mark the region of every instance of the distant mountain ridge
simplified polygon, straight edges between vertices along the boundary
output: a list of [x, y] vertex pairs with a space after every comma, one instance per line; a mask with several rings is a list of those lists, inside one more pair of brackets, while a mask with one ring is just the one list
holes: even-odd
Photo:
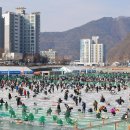
[[130, 17], [119, 17], [115, 18], [109, 17], [104, 17], [100, 19], [92, 21], [86, 24], [79, 27], [74, 28], [67, 31], [61, 32], [45, 32], [41, 33], [40, 40], [40, 49], [42, 50], [46, 50], [50, 48], [51, 48], [57, 51], [59, 55], [71, 56], [73, 60], [74, 59], [79, 59], [80, 53], [80, 39], [85, 38], [90, 38], [93, 36], [97, 36], [98, 34], [100, 42], [104, 44], [105, 46], [105, 51], [107, 52], [115, 46], [119, 44], [130, 32]]
[[125, 62], [130, 61], [130, 34], [128, 34], [126, 38], [119, 44], [115, 46], [115, 47], [109, 50], [108, 55], [108, 62], [111, 63], [116, 61], [117, 62]]

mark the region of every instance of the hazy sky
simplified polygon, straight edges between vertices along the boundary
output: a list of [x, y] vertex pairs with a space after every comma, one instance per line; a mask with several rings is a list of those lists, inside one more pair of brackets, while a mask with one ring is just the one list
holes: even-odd
[[3, 12], [8, 11], [15, 11], [15, 8], [18, 7], [25, 7], [28, 9], [26, 10], [29, 14], [29, 12], [34, 12], [36, 11], [41, 12], [41, 31], [47, 31], [45, 32], [52, 31], [64, 31], [70, 29], [74, 27], [77, 27], [86, 23], [92, 20], [94, 20], [98, 19], [102, 17], [111, 17], [126, 16], [130, 16], [130, 0], [0, 0], [0, 6], [3, 7]]

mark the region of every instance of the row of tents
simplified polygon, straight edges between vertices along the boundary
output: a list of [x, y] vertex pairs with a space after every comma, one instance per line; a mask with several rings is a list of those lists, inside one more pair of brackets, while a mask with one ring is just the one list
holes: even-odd
[[0, 66], [0, 75], [9, 75], [16, 74], [14, 75], [25, 74], [33, 74], [33, 71], [27, 67], [17, 66]]
[[83, 67], [79, 66], [66, 66], [68, 67], [64, 66], [63, 67], [57, 70], [54, 69], [53, 71], [59, 71], [63, 73], [63, 74], [66, 73], [73, 73], [71, 72], [78, 73], [96, 73], [96, 69], [92, 68], [91, 69], [87, 68], [86, 70], [86, 68], [82, 66]]

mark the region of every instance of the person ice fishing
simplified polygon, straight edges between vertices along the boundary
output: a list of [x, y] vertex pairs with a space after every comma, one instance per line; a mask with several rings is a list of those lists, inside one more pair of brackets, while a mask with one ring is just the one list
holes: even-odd
[[8, 104], [9, 103], [5, 102], [5, 109], [8, 110]]
[[57, 107], [57, 111], [56, 109], [58, 116], [60, 114], [61, 110], [60, 103], [58, 103]]
[[5, 103], [2, 97], [0, 101], [1, 104]]
[[93, 104], [95, 112], [96, 111], [97, 111], [98, 104], [99, 103], [95, 100]]
[[14, 84], [12, 82], [11, 87], [12, 93], [14, 89]]
[[119, 93], [120, 90], [121, 92], [121, 88], [119, 83], [117, 87]]
[[58, 100], [58, 103], [62, 103], [63, 99], [62, 101], [60, 97]]
[[84, 102], [82, 102], [82, 112], [85, 113], [86, 107], [86, 103]]
[[9, 111], [11, 119], [12, 117], [15, 118], [16, 118], [15, 112], [11, 106]]
[[107, 108], [105, 106], [101, 106], [100, 108], [99, 106], [99, 112], [103, 112], [101, 111], [107, 112]]
[[96, 85], [96, 91], [98, 94], [99, 89], [98, 85], [97, 87]]
[[128, 112], [126, 112], [126, 113], [122, 115], [121, 119], [124, 120], [126, 120], [128, 117]]
[[79, 103], [81, 103], [82, 99], [83, 98], [79, 97]]
[[69, 106], [68, 104], [64, 104], [66, 108], [65, 117], [66, 121], [70, 116], [71, 110], [74, 108], [70, 107]]
[[28, 90], [27, 92], [27, 96], [29, 99], [30, 95], [30, 92]]
[[86, 94], [87, 93], [89, 89], [88, 88], [88, 83], [85, 89]]
[[26, 97], [27, 93], [25, 89], [24, 90], [24, 95], [26, 99]]
[[17, 84], [16, 86], [16, 91], [17, 93], [19, 88]]
[[68, 98], [68, 91], [66, 90], [64, 97], [65, 100], [69, 99]]
[[57, 92], [59, 88], [59, 84], [57, 84], [56, 86]]
[[51, 89], [50, 87], [48, 91], [51, 95], [52, 91], [51, 93]]
[[8, 96], [9, 100], [12, 98], [11, 94], [9, 92]]
[[51, 115], [52, 111], [51, 106], [47, 111], [47, 116], [50, 115]]
[[123, 102], [124, 104], [124, 100], [122, 98], [121, 96], [120, 98], [115, 101], [120, 105], [122, 105]]
[[18, 107], [21, 103], [21, 98], [19, 97], [16, 98], [17, 104]]
[[44, 94], [47, 95], [48, 94], [46, 89], [45, 88]]
[[114, 108], [113, 107], [110, 111], [113, 116], [117, 115], [116, 114], [116, 109]]
[[78, 106], [78, 97], [76, 97], [75, 100], [76, 106]]
[[23, 93], [23, 88], [21, 86], [18, 90], [18, 92], [20, 95], [21, 97]]
[[22, 107], [22, 115], [26, 115], [26, 112], [27, 108], [23, 102]]
[[101, 118], [101, 112], [99, 112], [96, 114], [96, 118], [99, 118], [97, 119]]
[[100, 101], [101, 102], [105, 102], [105, 99], [103, 95], [102, 94]]

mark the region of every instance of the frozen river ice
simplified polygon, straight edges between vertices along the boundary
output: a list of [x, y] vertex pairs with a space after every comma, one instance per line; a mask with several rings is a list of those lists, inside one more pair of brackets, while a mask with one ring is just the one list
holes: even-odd
[[46, 126], [48, 127], [44, 126], [46, 127], [43, 127], [29, 125], [19, 124], [19, 125], [15, 123], [12, 123], [8, 121], [0, 121], [0, 130], [56, 130], [56, 128]]
[[[106, 106], [106, 104], [104, 103], [100, 103], [100, 98], [102, 94], [103, 94], [107, 102], [108, 102], [112, 105], [111, 106], [107, 106], [108, 112], [112, 107], [115, 107], [119, 109], [119, 113], [118, 111], [115, 117], [114, 117], [109, 113], [103, 113], [103, 115], [108, 117], [110, 118], [106, 121], [109, 122], [114, 122], [120, 120], [123, 113], [124, 114], [126, 112], [127, 108], [129, 108], [130, 107], [129, 96], [130, 92], [130, 88], [126, 89], [128, 90], [123, 90], [119, 92], [115, 95], [111, 95], [109, 91], [104, 91], [106, 90], [101, 91], [98, 93], [95, 92], [97, 91], [85, 93], [84, 89], [81, 90], [82, 92], [81, 96], [83, 101], [87, 103], [86, 104], [87, 106], [85, 115], [81, 113], [78, 113], [78, 109], [81, 109], [81, 105], [77, 106], [74, 104], [71, 98], [70, 97], [68, 101], [63, 101], [63, 103], [61, 105], [61, 109], [62, 111], [60, 115], [59, 114], [59, 118], [63, 120], [63, 124], [66, 126], [67, 124], [64, 118], [64, 114], [66, 109], [64, 105], [65, 102], [74, 108], [72, 111], [72, 116], [71, 114], [72, 119], [77, 120], [80, 128], [83, 128], [89, 125], [90, 121], [93, 125], [101, 124], [102, 122], [102, 120], [97, 120], [95, 116], [96, 113], [91, 114], [87, 112], [90, 107], [93, 107], [93, 101], [96, 100], [99, 102], [99, 106], [104, 105]], [[48, 93], [48, 98], [50, 99], [44, 99], [45, 97], [46, 96], [42, 93], [38, 94], [37, 97], [33, 97], [33, 92], [30, 91], [31, 95], [29, 99], [28, 99], [23, 96], [21, 98], [23, 103], [29, 108], [29, 112], [30, 112], [34, 113], [35, 120], [36, 124], [38, 124], [38, 120], [41, 115], [43, 115], [46, 117], [46, 121], [47, 123], [45, 127], [36, 126], [20, 124], [18, 125], [15, 123], [10, 123], [7, 121], [0, 121], [0, 130], [58, 130], [58, 127], [54, 128], [53, 123], [52, 116], [46, 116], [46, 112], [49, 107], [52, 107], [53, 113], [52, 111], [52, 115], [55, 115], [56, 105], [57, 107], [57, 102], [58, 98], [64, 99], [64, 93], [61, 93], [61, 90], [56, 90], [55, 93], [49, 94]], [[12, 106], [16, 113], [17, 117], [21, 118], [21, 108], [16, 106], [16, 100], [15, 96], [18, 96], [16, 92], [11, 93], [13, 98], [10, 100], [8, 100], [8, 96], [9, 90], [7, 93], [7, 90], [3, 89], [5, 90], [0, 90], [0, 98], [2, 98], [6, 101], [8, 101], [9, 105]], [[119, 105], [114, 101], [120, 97], [121, 96], [125, 101], [125, 102], [123, 105]], [[37, 114], [35, 114], [35, 107], [36, 108], [42, 108], [42, 110], [39, 110]], [[69, 92], [70, 94], [74, 92], [70, 88]], [[34, 102], [38, 103], [37, 104], [37, 106], [34, 106]], [[71, 126], [70, 126], [71, 128], [73, 127]]]

